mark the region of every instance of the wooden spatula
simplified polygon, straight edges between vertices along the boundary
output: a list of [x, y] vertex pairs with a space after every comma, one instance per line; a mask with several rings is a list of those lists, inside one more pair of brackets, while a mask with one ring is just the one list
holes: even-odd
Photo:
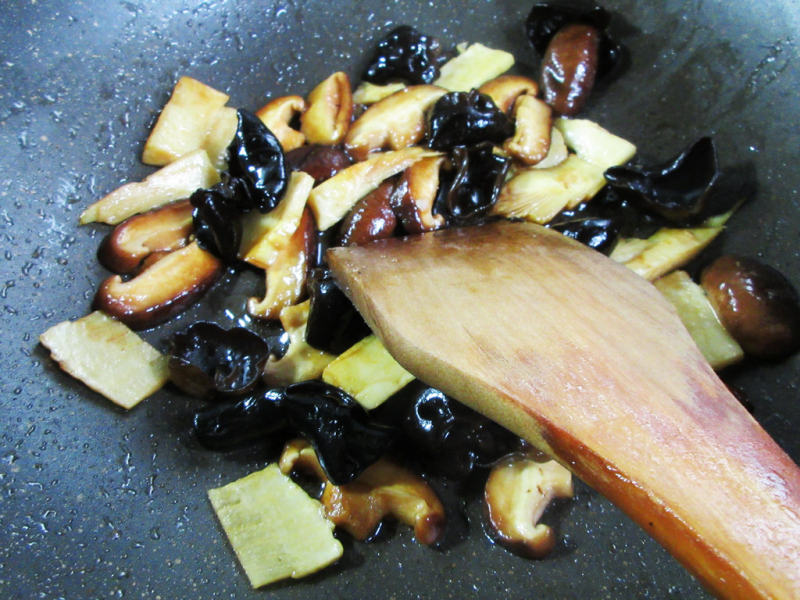
[[550, 230], [530, 224], [501, 222], [474, 228], [456, 229], [329, 251], [329, 263], [345, 291], [391, 353], [411, 373], [507, 427], [559, 459], [578, 476], [612, 500], [661, 543], [718, 595], [731, 598], [800, 598], [800, 470], [736, 400], [708, 365], [671, 307], [650, 284], [622, 266]]

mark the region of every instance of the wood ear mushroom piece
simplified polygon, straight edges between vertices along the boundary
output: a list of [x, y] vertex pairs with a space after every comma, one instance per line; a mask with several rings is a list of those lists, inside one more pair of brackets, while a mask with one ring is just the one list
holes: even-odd
[[[651, 284], [621, 265], [553, 231], [528, 223], [497, 222], [474, 228], [444, 230], [401, 239], [380, 240], [365, 246], [330, 249], [327, 258], [339, 284], [395, 359], [413, 375], [488, 416], [552, 456], [624, 510], [715, 593], [724, 598], [800, 598], [800, 470], [717, 378], [671, 307]], [[426, 298], [424, 303], [409, 303], [407, 298]]]
[[199, 298], [216, 281], [223, 271], [223, 266], [220, 260], [198, 246], [196, 241], [186, 246], [169, 253], [149, 266], [132, 279], [124, 282], [118, 274], [106, 279], [101, 285], [94, 298], [94, 308], [118, 319], [133, 329], [145, 329], [163, 322], [186, 308]]
[[537, 522], [553, 498], [571, 498], [573, 493], [571, 473], [555, 461], [540, 462], [521, 454], [514, 454], [503, 459], [493, 466], [486, 483], [484, 497], [488, 519], [498, 541], [513, 551], [531, 558], [539, 558], [548, 554], [554, 546], [556, 539], [552, 529], [546, 525]]
[[414, 528], [415, 537], [420, 543], [428, 545], [435, 543], [444, 530], [445, 516], [444, 507], [428, 484], [414, 473], [386, 459], [380, 459], [368, 468], [353, 482], [339, 486], [328, 481], [313, 449], [304, 439], [290, 441], [285, 447], [279, 462], [280, 470], [286, 475], [296, 468], [320, 478], [325, 485], [321, 500], [328, 518], [359, 540], [367, 539], [377, 528], [383, 518], [389, 515]]

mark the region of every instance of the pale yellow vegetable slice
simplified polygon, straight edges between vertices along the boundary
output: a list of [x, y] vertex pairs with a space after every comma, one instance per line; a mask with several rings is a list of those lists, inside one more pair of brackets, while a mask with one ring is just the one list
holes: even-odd
[[88, 207], [80, 216], [80, 224], [99, 222], [115, 225], [136, 214], [153, 209], [173, 201], [186, 198], [199, 188], [208, 188], [219, 181], [219, 174], [209, 159], [206, 151], [201, 149], [190, 153], [153, 173], [140, 182], [134, 182], [123, 185]]
[[571, 208], [593, 197], [605, 184], [602, 169], [585, 161], [574, 155], [569, 155], [566, 160], [554, 167], [543, 169], [530, 168], [519, 172], [503, 186], [492, 212], [505, 216], [521, 218], [540, 224], [548, 222], [565, 208]]
[[264, 369], [264, 380], [270, 385], [287, 385], [294, 382], [303, 381], [320, 377], [328, 364], [334, 359], [335, 355], [314, 348], [305, 341], [306, 326], [311, 302], [307, 300], [296, 305], [287, 307], [281, 310], [279, 319], [289, 338], [289, 345], [285, 354], [279, 359], [270, 358], [267, 362]]
[[129, 409], [162, 387], [168, 379], [168, 359], [122, 323], [98, 311], [74, 321], [67, 321], [57, 324], [40, 335], [40, 342], [49, 349], [53, 358], [62, 369], [119, 406]]
[[228, 154], [227, 150], [231, 143], [238, 127], [238, 114], [237, 110], [231, 107], [223, 107], [211, 118], [211, 124], [207, 132], [203, 142], [203, 146], [215, 168], [221, 171], [227, 169]]
[[685, 271], [675, 271], [656, 280], [653, 284], [675, 308], [680, 318], [705, 358], [714, 369], [720, 369], [740, 361], [744, 358], [743, 350], [721, 323], [701, 286], [695, 283]]
[[285, 246], [299, 225], [309, 194], [314, 184], [314, 178], [301, 171], [291, 172], [284, 196], [273, 210], [265, 214], [255, 211], [247, 215], [243, 222], [243, 232], [239, 255], [247, 262], [265, 270], [275, 261], [281, 248]]
[[310, 497], [290, 478], [282, 474], [275, 463], [266, 468], [219, 488], [209, 490], [208, 495], [215, 512], [253, 588], [257, 588], [285, 578], [300, 578], [323, 568], [336, 561], [343, 553], [342, 545], [333, 535], [334, 524], [325, 517], [323, 507], [320, 502]]
[[405, 84], [401, 83], [392, 83], [381, 85], [374, 84], [369, 82], [361, 82], [358, 87], [354, 90], [352, 97], [354, 103], [368, 105], [373, 104], [405, 88]]
[[561, 132], [568, 147], [584, 160], [597, 166], [604, 170], [627, 162], [636, 154], [636, 146], [630, 142], [613, 134], [594, 122], [586, 119], [568, 119], [563, 117], [555, 120], [555, 125]]
[[622, 239], [609, 257], [623, 264], [646, 279], [652, 281], [665, 274], [686, 264], [716, 238], [722, 231], [724, 227], [713, 227], [683, 228], [662, 228], [645, 240], [635, 240], [631, 242]]
[[175, 85], [170, 99], [164, 107], [144, 147], [142, 161], [146, 164], [160, 166], [168, 164], [188, 153], [201, 147], [214, 117], [218, 110], [227, 103], [229, 96], [192, 78], [183, 76]]
[[626, 263], [640, 255], [649, 245], [648, 239], [644, 238], [620, 238], [610, 256], [616, 261], [622, 263]]
[[727, 212], [711, 216], [704, 220], [701, 225], [704, 227], [720, 227], [726, 224], [729, 219], [738, 209], [745, 200], [740, 200]]
[[342, 219], [358, 200], [379, 186], [384, 180], [401, 172], [419, 160], [429, 157], [440, 156], [437, 152], [414, 146], [400, 150], [372, 154], [369, 158], [342, 170], [313, 189], [310, 194], [308, 203], [314, 215], [319, 230], [324, 231]]
[[[621, 238], [611, 255], [612, 259], [625, 264], [631, 263], [634, 269], [644, 269], [644, 259], [651, 265], [656, 265], [659, 273], [648, 278], [653, 279], [678, 268], [690, 260], [721, 232], [724, 226], [742, 203], [739, 202], [727, 212], [708, 217], [695, 229], [662, 229], [649, 238]], [[639, 261], [633, 260], [643, 255]], [[667, 261], [663, 265], [658, 261]], [[650, 254], [644, 254], [647, 249]]]
[[469, 46], [458, 55], [447, 62], [441, 67], [440, 76], [434, 81], [434, 85], [453, 91], [469, 92], [472, 88], [477, 88], [488, 81], [495, 78], [510, 69], [514, 64], [514, 56], [507, 52], [490, 48], [478, 43], [474, 43]]
[[340, 355], [327, 366], [323, 372], [322, 377], [325, 382], [340, 388], [349, 394], [368, 411], [375, 408], [414, 379], [412, 375], [396, 362], [376, 336], [371, 335], [358, 342]]

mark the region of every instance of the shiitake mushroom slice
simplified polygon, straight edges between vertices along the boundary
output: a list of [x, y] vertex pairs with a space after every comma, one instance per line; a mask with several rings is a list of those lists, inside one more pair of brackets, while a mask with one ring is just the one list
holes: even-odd
[[599, 59], [600, 33], [593, 26], [576, 23], [568, 25], [559, 30], [551, 39], [542, 62], [540, 81], [544, 101], [560, 114], [568, 116], [577, 115], [581, 111], [593, 89], [597, 75]]
[[341, 170], [351, 165], [353, 161], [349, 155], [341, 147], [324, 145], [305, 145], [286, 153], [287, 166], [294, 171], [302, 171], [311, 175], [317, 185], [333, 176]]
[[132, 279], [125, 280], [119, 275], [111, 276], [101, 284], [94, 298], [93, 307], [118, 319], [133, 329], [146, 329], [161, 323], [184, 310], [198, 299], [209, 287], [215, 283], [223, 271], [223, 264], [215, 257], [198, 246], [195, 241], [185, 247], [172, 251], [152, 262]]
[[340, 236], [338, 245], [359, 245], [375, 240], [391, 237], [397, 225], [397, 218], [390, 202], [396, 183], [392, 180], [387, 180], [374, 190], [358, 201], [342, 221], [340, 228]]
[[131, 217], [116, 226], [103, 241], [98, 251], [98, 261], [114, 273], [127, 274], [136, 271], [147, 257], [153, 253], [168, 252], [185, 246], [192, 231], [192, 206], [188, 200], [181, 200]]

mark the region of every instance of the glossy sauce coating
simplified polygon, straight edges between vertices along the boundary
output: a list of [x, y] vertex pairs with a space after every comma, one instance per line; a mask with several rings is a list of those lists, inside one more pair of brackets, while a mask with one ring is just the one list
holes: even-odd
[[550, 41], [543, 60], [540, 82], [545, 102], [562, 115], [571, 116], [578, 114], [585, 104], [594, 86], [598, 63], [598, 49], [600, 38], [598, 31], [592, 25], [574, 24], [565, 27], [557, 32]]
[[788, 355], [800, 348], [800, 297], [789, 281], [778, 271], [754, 259], [740, 256], [727, 255], [719, 258], [704, 270], [701, 278], [702, 284], [719, 317], [727, 329], [748, 354], [762, 358], [780, 358]]

